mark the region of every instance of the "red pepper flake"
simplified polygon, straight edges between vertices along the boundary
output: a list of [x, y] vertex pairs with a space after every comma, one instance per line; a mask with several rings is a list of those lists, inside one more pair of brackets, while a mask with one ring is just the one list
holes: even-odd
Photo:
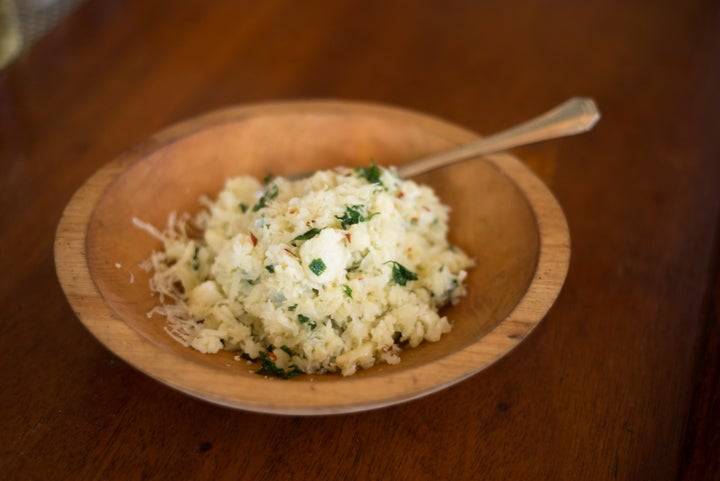
[[428, 212], [432, 211], [426, 206], [422, 206], [422, 210], [423, 209]]
[[405, 195], [404, 192], [400, 191], [397, 194], [397, 198], [401, 199], [404, 198]]
[[278, 359], [276, 354], [273, 353], [275, 352], [268, 351], [268, 357], [270, 357], [273, 361], [277, 361], [277, 359]]
[[295, 208], [293, 208], [288, 211], [289, 214], [295, 214], [299, 211]]
[[411, 220], [412, 223], [417, 223], [418, 221], [418, 217], [412, 217]]
[[253, 244], [253, 247], [257, 245], [258, 241], [258, 240], [255, 235], [251, 232], [250, 233], [250, 237]]
[[294, 257], [297, 257], [295, 253], [293, 253], [290, 249], [286, 248], [284, 248], [284, 252], [285, 250], [286, 252]]
[[345, 233], [345, 238], [346, 238], [348, 242], [352, 242], [351, 236], [352, 235], [348, 232]]

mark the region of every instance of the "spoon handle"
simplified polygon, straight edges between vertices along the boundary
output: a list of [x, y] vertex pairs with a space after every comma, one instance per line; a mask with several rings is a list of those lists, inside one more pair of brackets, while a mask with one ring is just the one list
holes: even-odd
[[577, 97], [568, 100], [551, 110], [537, 117], [519, 125], [455, 149], [430, 156], [398, 167], [397, 171], [401, 178], [409, 178], [451, 164], [472, 158], [542, 141], [581, 133], [590, 130], [600, 118], [600, 114], [593, 100], [589, 98]]

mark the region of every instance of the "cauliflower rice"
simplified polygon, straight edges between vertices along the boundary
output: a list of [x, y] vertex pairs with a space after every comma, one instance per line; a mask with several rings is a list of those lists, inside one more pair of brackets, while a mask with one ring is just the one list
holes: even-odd
[[205, 209], [194, 218], [173, 216], [162, 233], [134, 218], [134, 222], [163, 240], [164, 250], [153, 253], [144, 267], [153, 271], [149, 285], [162, 304], [150, 312], [167, 316], [168, 332], [178, 341], [203, 353], [216, 353], [224, 349], [243, 353], [235, 357], [263, 361], [259, 372], [287, 378], [300, 373], [341, 372], [344, 376], [382, 362], [398, 364], [401, 347], [416, 347], [423, 341], [437, 341], [452, 328], [448, 319], [437, 312], [444, 305], [457, 302], [465, 292], [463, 281], [472, 262], [465, 253], [447, 243], [448, 208], [441, 204], [431, 188], [398, 178], [393, 170], [373, 166], [355, 169], [342, 168], [318, 172], [309, 178], [293, 181], [280, 177], [266, 179], [264, 184], [251, 177], [230, 178], [214, 202], [204, 198]]

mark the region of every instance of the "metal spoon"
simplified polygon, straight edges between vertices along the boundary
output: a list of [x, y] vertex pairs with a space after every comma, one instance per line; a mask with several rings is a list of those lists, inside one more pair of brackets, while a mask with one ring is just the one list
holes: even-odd
[[397, 171], [400, 177], [407, 178], [419, 175], [454, 163], [520, 146], [526, 145], [538, 142], [582, 133], [590, 130], [600, 118], [600, 114], [593, 99], [582, 97], [576, 97], [568, 100], [549, 111], [529, 121], [463, 146], [418, 160], [398, 167]]
[[[578, 134], [590, 130], [600, 118], [600, 114], [593, 99], [582, 97], [576, 97], [568, 100], [549, 111], [531, 120], [495, 134], [454, 149], [429, 156], [398, 167], [397, 172], [400, 177], [409, 178], [458, 162], [501, 151], [546, 140]], [[295, 180], [307, 177], [313, 173], [308, 172], [288, 176], [291, 180]]]

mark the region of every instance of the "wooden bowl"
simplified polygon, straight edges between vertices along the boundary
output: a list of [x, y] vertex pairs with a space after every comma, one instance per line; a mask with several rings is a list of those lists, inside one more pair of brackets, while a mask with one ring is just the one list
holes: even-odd
[[467, 276], [468, 295], [457, 305], [444, 310], [454, 328], [439, 341], [403, 351], [399, 365], [378, 365], [349, 377], [337, 375], [303, 375], [290, 380], [270, 379], [252, 372], [258, 367], [234, 360], [230, 351], [208, 356], [176, 343], [164, 330], [165, 318], [145, 315], [158, 303], [148, 289], [148, 275], [137, 266], [161, 245], [131, 222], [133, 216], [162, 228], [171, 212], [197, 212], [199, 196], [218, 193], [227, 177], [248, 174], [261, 178], [270, 172], [281, 175], [340, 165], [365, 166], [372, 158], [382, 165], [398, 165], [434, 152], [441, 151], [477, 139], [476, 134], [433, 117], [385, 106], [327, 101], [311, 101], [250, 105], [219, 111], [170, 127], [101, 168], [77, 191], [64, 212], [56, 234], [55, 255], [58, 276], [71, 306], [91, 333], [118, 356], [153, 378], [191, 395], [218, 404], [252, 411], [301, 415], [351, 412], [381, 407], [424, 396], [474, 375], [510, 351], [539, 323], [556, 298], [565, 279], [570, 254], [568, 228], [560, 207], [545, 185], [517, 159], [505, 154], [480, 158], [431, 173], [415, 179], [432, 186], [445, 204], [451, 206], [450, 240], [474, 257], [477, 263]]

